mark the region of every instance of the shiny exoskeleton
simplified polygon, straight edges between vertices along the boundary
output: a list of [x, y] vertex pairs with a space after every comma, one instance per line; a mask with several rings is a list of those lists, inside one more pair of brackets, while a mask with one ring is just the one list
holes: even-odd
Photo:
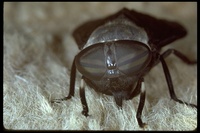
[[66, 100], [74, 96], [74, 89], [76, 74], [76, 68], [82, 75], [81, 85], [80, 88], [80, 95], [83, 108], [83, 114], [88, 117], [88, 108], [85, 96], [84, 82], [92, 88], [101, 93], [114, 96], [116, 103], [119, 107], [122, 107], [122, 101], [131, 99], [140, 94], [140, 100], [136, 117], [140, 127], [144, 127], [146, 123], [142, 123], [141, 116], [145, 100], [144, 76], [157, 64], [161, 61], [165, 75], [171, 98], [176, 101], [197, 108], [196, 105], [184, 102], [178, 99], [175, 94], [173, 85], [169, 71], [165, 61], [165, 59], [169, 54], [173, 53], [183, 61], [188, 64], [195, 64], [197, 61], [191, 61], [181, 53], [174, 49], [170, 49], [161, 54], [159, 53], [162, 47], [176, 40], [185, 36], [186, 32], [185, 28], [178, 23], [155, 18], [135, 11], [124, 8], [122, 10], [115, 14], [105, 18], [88, 22], [82, 25], [75, 30], [73, 34], [76, 41], [81, 51], [75, 57], [72, 66], [70, 84], [70, 91], [68, 97], [58, 100]]

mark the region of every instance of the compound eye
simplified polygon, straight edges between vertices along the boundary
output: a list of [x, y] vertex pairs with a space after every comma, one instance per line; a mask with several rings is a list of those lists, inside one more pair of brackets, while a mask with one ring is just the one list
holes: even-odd
[[116, 44], [116, 54], [118, 61], [117, 60], [118, 68], [121, 72], [122, 72], [127, 75], [135, 75], [139, 73], [141, 73], [142, 70], [145, 69], [148, 64], [150, 60], [149, 48], [144, 44], [136, 41], [127, 41], [123, 40], [125, 41], [120, 41], [117, 43]]
[[145, 69], [148, 64], [150, 60], [149, 48], [144, 44], [136, 41], [122, 40], [120, 41], [111, 42], [103, 43], [99, 43], [91, 46], [84, 49], [77, 55], [75, 60], [76, 66], [80, 73], [91, 80], [100, 80], [102, 77], [107, 76], [108, 78], [121, 76], [121, 74], [129, 76], [137, 75], [137, 74], [141, 73], [143, 69]]
[[89, 47], [81, 51], [76, 57], [76, 66], [80, 73], [81, 73], [86, 77], [92, 80], [97, 80], [101, 79], [104, 74], [105, 74], [106, 70], [105, 62], [104, 49], [104, 45], [102, 44], [96, 44], [94, 45]]

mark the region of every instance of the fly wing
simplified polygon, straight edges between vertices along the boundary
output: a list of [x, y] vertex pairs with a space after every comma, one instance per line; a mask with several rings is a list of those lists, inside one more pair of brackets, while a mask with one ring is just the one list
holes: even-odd
[[149, 39], [148, 43], [151, 44], [155, 45], [158, 49], [180, 38], [184, 37], [187, 33], [186, 29], [181, 25], [175, 22], [169, 21], [162, 19], [158, 19], [154, 17], [141, 13], [137, 12], [133, 10], [123, 9], [124, 14], [133, 22], [137, 25], [144, 28], [148, 35]]
[[87, 22], [84, 24], [80, 26], [76, 29], [74, 30], [73, 35], [74, 38], [79, 48], [80, 49], [84, 48], [83, 47], [86, 43], [89, 37], [94, 30], [101, 25], [102, 25], [102, 20], [93, 20], [95, 21], [91, 21]]
[[82, 25], [81, 25], [76, 29], [74, 30], [73, 35], [74, 38], [79, 48], [80, 49], [84, 48], [83, 47], [86, 43], [93, 31], [100, 26], [108, 22], [113, 20], [117, 17], [122, 14], [124, 14], [123, 10], [120, 11], [115, 14], [102, 19], [94, 20], [87, 22]]
[[123, 15], [125, 16], [138, 26], [144, 29], [147, 33], [149, 40], [148, 42], [151, 46], [151, 44], [155, 46], [159, 49], [164, 46], [180, 38], [184, 37], [187, 33], [184, 27], [179, 24], [175, 22], [165, 20], [156, 18], [148, 15], [124, 8], [115, 14], [107, 17], [103, 19], [100, 19], [87, 22], [76, 29], [75, 30], [73, 33], [73, 37], [74, 37], [79, 48], [80, 49], [82, 49], [85, 44], [92, 33], [96, 28], [108, 22], [113, 20], [119, 16], [119, 15]]

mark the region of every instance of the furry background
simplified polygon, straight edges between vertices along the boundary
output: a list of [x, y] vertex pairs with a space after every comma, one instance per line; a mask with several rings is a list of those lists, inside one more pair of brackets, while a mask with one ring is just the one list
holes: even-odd
[[[164, 48], [163, 51], [169, 48], [174, 48], [180, 51], [186, 55], [192, 60], [197, 59], [197, 3], [191, 2], [184, 3], [158, 2], [154, 3], [144, 2], [115, 2], [71, 3], [9, 3], [4, 4], [4, 56], [3, 109], [3, 124], [6, 129], [41, 130], [193, 130], [197, 125], [197, 110], [182, 104], [177, 103], [170, 99], [168, 88], [165, 79], [161, 64], [159, 64], [151, 70], [149, 74], [145, 77], [145, 84], [147, 93], [145, 106], [143, 111], [142, 120], [148, 124], [147, 129], [141, 129], [136, 120], [136, 111], [138, 106], [139, 96], [131, 100], [123, 102], [123, 110], [118, 110], [112, 97], [97, 93], [86, 86], [86, 98], [88, 103], [90, 116], [86, 118], [81, 114], [82, 108], [78, 91], [80, 78], [80, 74], [77, 74], [75, 96], [71, 100], [65, 101], [59, 104], [49, 102], [55, 98], [61, 98], [68, 95], [69, 87], [70, 70], [73, 58], [79, 51], [75, 42], [72, 37], [72, 33], [75, 28], [86, 21], [104, 17], [117, 12], [124, 7], [132, 9], [158, 17], [179, 22], [187, 28], [188, 32], [187, 37], [183, 38]], [[172, 54], [166, 60], [169, 67], [177, 96], [183, 100], [192, 103], [197, 104], [197, 65], [188, 66]]]

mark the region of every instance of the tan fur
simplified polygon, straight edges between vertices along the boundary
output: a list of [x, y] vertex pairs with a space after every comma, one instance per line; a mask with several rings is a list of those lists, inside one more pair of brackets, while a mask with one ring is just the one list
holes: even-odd
[[[75, 96], [71, 100], [65, 101], [59, 104], [52, 104], [50, 101], [55, 98], [62, 98], [68, 95], [70, 74], [71, 66], [73, 58], [79, 51], [72, 35], [73, 30], [81, 24], [89, 20], [105, 17], [118, 11], [124, 7], [147, 13], [156, 17], [177, 21], [184, 25], [188, 31], [188, 35], [183, 39], [177, 41], [170, 45], [166, 46], [165, 50], [169, 48], [174, 48], [180, 51], [186, 55], [191, 59], [197, 59], [197, 3], [192, 2], [182, 3], [161, 2], [156, 3], [144, 2], [121, 2], [114, 3], [110, 2], [78, 3], [30, 3], [20, 3], [4, 2], [4, 41], [3, 88], [3, 124], [6, 129], [22, 130], [120, 130], [193, 130], [197, 125], [197, 110], [181, 104], [177, 103], [170, 99], [169, 93], [162, 68], [161, 63], [154, 67], [144, 79], [146, 91], [146, 98], [145, 105], [142, 116], [142, 120], [149, 125], [144, 129], [140, 128], [136, 120], [136, 113], [139, 101], [139, 97], [123, 102], [123, 109], [119, 111], [112, 97], [97, 93], [86, 85], [86, 97], [88, 104], [90, 116], [86, 118], [81, 114], [82, 108], [79, 95], [80, 73], [77, 74]], [[172, 54], [166, 60], [170, 70], [176, 94], [181, 99], [188, 102], [197, 104], [197, 65], [188, 66]]]

